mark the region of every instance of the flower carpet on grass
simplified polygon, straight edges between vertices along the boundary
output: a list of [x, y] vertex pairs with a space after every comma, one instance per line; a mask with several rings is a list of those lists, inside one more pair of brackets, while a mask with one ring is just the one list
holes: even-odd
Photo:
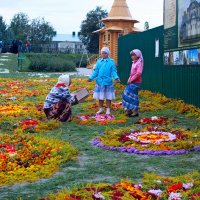
[[83, 187], [77, 188], [70, 190], [65, 189], [55, 194], [51, 194], [47, 197], [41, 199], [46, 200], [61, 200], [65, 199], [70, 200], [85, 200], [83, 199], [92, 200], [136, 200], [134, 199], [141, 200], [156, 200], [160, 199], [165, 200], [179, 200], [184, 199], [191, 200], [195, 200], [199, 199], [200, 195], [200, 176], [198, 172], [194, 172], [183, 176], [173, 177], [169, 177], [159, 176], [155, 174], [145, 174], [141, 183], [136, 183], [132, 181], [126, 180], [121, 181], [115, 184], [99, 183], [101, 184], [89, 184]]
[[[89, 97], [82, 103], [73, 109], [73, 128], [67, 130], [69, 134], [65, 134], [66, 125], [54, 120], [47, 120], [43, 111], [43, 103], [46, 96], [57, 80], [56, 78], [50, 78], [12, 79], [6, 79], [2, 78], [0, 81], [0, 164], [0, 186], [12, 185], [12, 184], [30, 181], [31, 182], [45, 177], [49, 177], [60, 168], [60, 164], [76, 158], [78, 153], [76, 149], [68, 143], [59, 139], [52, 139], [58, 135], [58, 131], [63, 138], [71, 139], [71, 131], [78, 130], [85, 127], [76, 124], [85, 125], [86, 130], [88, 125], [94, 127], [88, 127], [95, 131], [100, 130], [108, 125], [110, 129], [105, 131], [104, 134], [98, 137], [93, 140], [93, 145], [106, 149], [132, 153], [152, 155], [174, 155], [188, 153], [192, 151], [199, 151], [199, 129], [191, 130], [181, 128], [172, 128], [169, 126], [177, 121], [171, 118], [155, 116], [149, 117], [149, 113], [168, 108], [173, 110], [187, 117], [195, 117], [199, 119], [200, 110], [192, 105], [188, 105], [181, 101], [169, 99], [159, 94], [155, 94], [148, 91], [140, 91], [139, 95], [141, 100], [140, 107], [140, 112], [143, 117], [138, 121], [136, 126], [130, 126], [131, 120], [125, 115], [121, 102], [121, 95], [125, 85], [116, 84], [116, 100], [112, 102], [112, 106], [111, 115], [95, 115], [98, 109], [98, 105], [92, 96], [94, 87], [94, 83], [88, 84], [87, 79], [81, 78], [76, 78], [72, 80], [72, 84], [69, 90], [74, 91], [86, 87], [90, 93]], [[86, 191], [93, 195], [87, 198], [101, 198], [110, 199], [113, 195], [125, 198], [123, 199], [136, 198], [131, 194], [135, 191], [135, 184], [130, 182], [122, 182], [123, 184], [105, 185], [112, 190], [104, 190], [104, 184], [97, 186], [101, 190], [98, 189]], [[183, 184], [193, 185], [191, 194], [198, 194], [194, 182], [188, 180], [187, 182], [182, 181]], [[151, 196], [147, 190], [138, 191], [138, 195], [145, 198]], [[79, 193], [68, 193], [73, 196], [66, 196], [66, 199], [79, 199]], [[148, 190], [157, 190], [157, 187], [148, 187]], [[175, 195], [179, 198], [179, 191], [174, 191]], [[130, 187], [130, 190], [124, 189], [125, 184]], [[88, 134], [89, 140], [97, 134], [91, 135]], [[121, 126], [125, 127], [127, 122], [129, 127], [121, 128]], [[52, 133], [52, 138], [47, 136]], [[120, 190], [111, 189], [116, 187]], [[111, 126], [115, 124], [115, 129]], [[82, 137], [81, 132], [79, 137]], [[181, 193], [182, 197], [185, 194]], [[167, 194], [169, 199], [170, 194]], [[70, 180], [65, 177], [66, 180]]]
[[[50, 176], [58, 170], [61, 163], [73, 160], [77, 157], [78, 151], [71, 145], [65, 141], [41, 136], [41, 133], [51, 130], [57, 130], [61, 125], [60, 121], [52, 120], [47, 120], [43, 111], [43, 102], [51, 87], [56, 81], [52, 79], [37, 79], [23, 80], [1, 79], [0, 84], [0, 92], [1, 96], [0, 105], [0, 176], [0, 186], [6, 185], [10, 185], [21, 182], [32, 181]], [[37, 135], [30, 135], [35, 133]]]
[[198, 139], [200, 136], [200, 131], [193, 132], [188, 130], [171, 128], [167, 128], [148, 126], [149, 127], [138, 128], [140, 129], [128, 127], [114, 130], [106, 130], [103, 136], [99, 136], [92, 140], [92, 145], [105, 149], [138, 154], [155, 155], [176, 155], [188, 153], [191, 151], [200, 151], [200, 142]]
[[19, 134], [15, 133], [11, 135], [9, 134], [0, 134], [0, 186], [13, 184], [19, 182], [34, 181], [40, 178], [48, 177], [58, 170], [60, 163], [66, 161], [74, 159], [77, 155], [77, 150], [68, 143], [66, 142], [54, 139], [49, 139], [42, 136], [36, 136], [25, 134]]

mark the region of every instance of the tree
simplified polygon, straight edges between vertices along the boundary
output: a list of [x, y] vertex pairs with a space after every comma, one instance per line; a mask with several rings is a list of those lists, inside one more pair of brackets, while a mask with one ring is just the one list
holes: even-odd
[[22, 40], [23, 43], [27, 41], [25, 40], [31, 40], [31, 43], [34, 44], [42, 44], [51, 42], [53, 38], [56, 34], [56, 32], [52, 26], [42, 18], [43, 19], [38, 18], [31, 20], [29, 18], [27, 14], [23, 13], [17, 13], [19, 14], [15, 14], [11, 21], [10, 28], [10, 30], [12, 30], [14, 34], [16, 39], [18, 39]]
[[144, 25], [144, 30], [149, 30], [149, 22], [146, 21]]
[[37, 19], [33, 19], [30, 26], [31, 27], [30, 32], [30, 38], [29, 38], [32, 42], [32, 44], [42, 44], [51, 42], [53, 38], [56, 34], [56, 32], [52, 26], [42, 18], [43, 19], [38, 18]]
[[80, 39], [86, 47], [87, 50], [91, 53], [98, 53], [99, 47], [99, 35], [92, 32], [102, 28], [104, 25], [101, 21], [101, 19], [107, 17], [108, 14], [106, 10], [102, 10], [102, 8], [97, 6], [95, 10], [92, 10], [88, 12], [86, 16], [86, 20], [82, 21], [80, 33]]
[[15, 36], [13, 31], [9, 26], [6, 30], [5, 44], [11, 44], [12, 42], [15, 38]]
[[15, 14], [11, 21], [10, 27], [13, 31], [16, 38], [17, 39], [21, 39], [19, 40], [25, 41], [27, 38], [29, 34], [30, 28], [29, 21], [30, 23], [29, 17], [24, 13], [17, 13], [19, 14]]
[[6, 28], [7, 28], [2, 16], [0, 16], [0, 41], [5, 41], [6, 37]]

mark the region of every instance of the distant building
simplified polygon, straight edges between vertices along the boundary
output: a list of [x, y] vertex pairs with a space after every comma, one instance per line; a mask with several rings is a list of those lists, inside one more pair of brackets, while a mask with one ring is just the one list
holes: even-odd
[[59, 52], [68, 53], [81, 53], [85, 50], [84, 47], [83, 43], [80, 40], [78, 36], [78, 33], [72, 32], [72, 34], [57, 34], [53, 39], [53, 43], [56, 43], [57, 45], [58, 50]]
[[191, 39], [196, 39], [200, 38], [200, 3], [199, 3], [195, 0], [191, 0], [190, 3], [189, 7], [185, 10], [183, 14], [182, 19], [180, 30], [180, 38], [181, 42], [184, 42]]

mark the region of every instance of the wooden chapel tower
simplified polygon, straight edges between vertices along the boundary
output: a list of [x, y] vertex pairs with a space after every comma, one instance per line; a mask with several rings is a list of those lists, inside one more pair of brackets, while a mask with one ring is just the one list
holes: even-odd
[[118, 37], [131, 33], [141, 32], [142, 31], [135, 27], [134, 28], [134, 24], [140, 22], [132, 18], [131, 14], [127, 5], [126, 0], [114, 0], [110, 13], [109, 12], [108, 17], [101, 20], [104, 24], [105, 26], [102, 28], [93, 32], [94, 33], [99, 33], [99, 49], [100, 51], [102, 47], [106, 46], [110, 49], [111, 53], [110, 57], [114, 59], [117, 66], [118, 62]]

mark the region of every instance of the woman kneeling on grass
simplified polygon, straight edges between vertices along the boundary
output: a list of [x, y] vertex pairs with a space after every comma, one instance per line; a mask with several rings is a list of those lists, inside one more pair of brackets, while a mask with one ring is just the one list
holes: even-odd
[[122, 96], [122, 105], [126, 111], [126, 115], [130, 117], [134, 117], [139, 116], [138, 109], [139, 105], [138, 92], [141, 86], [142, 80], [141, 76], [142, 76], [144, 62], [143, 61], [143, 57], [141, 51], [137, 49], [135, 49], [130, 52], [130, 53], [132, 61], [132, 66], [129, 79], [128, 79], [126, 88], [125, 89]]
[[61, 75], [58, 79], [58, 80], [57, 84], [53, 87], [47, 96], [44, 103], [43, 109], [47, 117], [47, 119], [56, 119], [62, 122], [71, 121], [72, 117], [71, 105], [76, 104], [78, 103], [76, 97], [71, 95], [69, 89], [70, 83], [71, 85], [71, 80], [69, 75]]

